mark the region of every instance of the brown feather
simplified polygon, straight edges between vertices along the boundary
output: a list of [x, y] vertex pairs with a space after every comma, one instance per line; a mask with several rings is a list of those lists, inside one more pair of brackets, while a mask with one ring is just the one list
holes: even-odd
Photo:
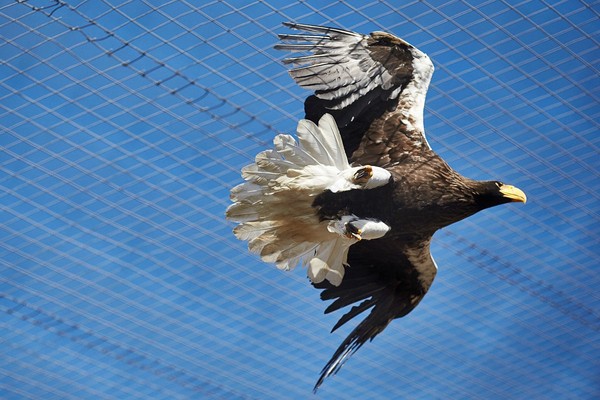
[[330, 312], [355, 304], [334, 326], [334, 330], [360, 314], [371, 310], [342, 343], [324, 368], [316, 385], [315, 391], [326, 377], [336, 373], [346, 360], [366, 342], [373, 339], [394, 319], [408, 314], [421, 300], [431, 285], [437, 270], [429, 249], [432, 236], [438, 229], [467, 217], [483, 209], [510, 201], [525, 201], [525, 195], [517, 189], [505, 196], [498, 182], [478, 182], [461, 176], [432, 151], [425, 137], [423, 115], [425, 97], [433, 71], [433, 65], [426, 55], [405, 41], [390, 34], [379, 32], [363, 35], [339, 29], [288, 23], [290, 28], [308, 31], [317, 35], [283, 35], [281, 39], [293, 41], [293, 45], [280, 45], [281, 49], [310, 52], [308, 56], [294, 57], [290, 63], [303, 65], [290, 72], [299, 85], [314, 91], [305, 101], [306, 118], [317, 122], [325, 112], [331, 114], [338, 124], [348, 159], [355, 164], [383, 167], [393, 175], [390, 183], [376, 189], [335, 193], [327, 190], [315, 197], [312, 205], [320, 221], [335, 220], [349, 214], [385, 222], [391, 229], [382, 239], [362, 241], [350, 247], [345, 275], [338, 287], [326, 281], [313, 285], [320, 290], [322, 300], [334, 300], [325, 311]]

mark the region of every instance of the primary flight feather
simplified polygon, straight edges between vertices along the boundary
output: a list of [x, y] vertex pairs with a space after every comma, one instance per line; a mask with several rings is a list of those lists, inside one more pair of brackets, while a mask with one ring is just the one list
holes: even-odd
[[381, 333], [392, 320], [404, 316], [415, 308], [429, 289], [437, 272], [437, 267], [430, 253], [431, 238], [437, 230], [487, 208], [509, 202], [526, 202], [526, 196], [520, 189], [495, 181], [477, 181], [463, 177], [432, 151], [425, 137], [423, 115], [426, 94], [434, 68], [428, 56], [400, 38], [380, 31], [364, 35], [341, 29], [285, 22], [287, 27], [304, 33], [282, 34], [277, 49], [303, 54], [285, 59], [284, 63], [292, 66], [290, 74], [297, 84], [313, 92], [305, 101], [305, 119], [298, 123], [298, 142], [289, 135], [279, 135], [274, 139], [275, 149], [258, 154], [254, 163], [242, 170], [245, 182], [232, 190], [233, 204], [227, 209], [227, 218], [241, 223], [233, 230], [238, 238], [249, 241], [250, 250], [283, 269], [291, 269], [300, 264], [306, 266], [313, 286], [321, 290], [321, 299], [334, 301], [326, 308], [326, 313], [353, 306], [340, 318], [333, 331], [363, 312], [370, 311], [343, 342], [323, 369], [315, 387], [315, 391], [329, 375], [335, 374], [348, 358], [365, 343]]

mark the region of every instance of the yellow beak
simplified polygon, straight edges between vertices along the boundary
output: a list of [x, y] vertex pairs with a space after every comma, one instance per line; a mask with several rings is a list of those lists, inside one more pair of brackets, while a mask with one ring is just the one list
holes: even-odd
[[500, 188], [500, 192], [501, 192], [503, 196], [509, 199], [514, 202], [519, 202], [526, 203], [527, 199], [525, 193], [521, 190], [513, 186], [509, 185], [502, 185]]

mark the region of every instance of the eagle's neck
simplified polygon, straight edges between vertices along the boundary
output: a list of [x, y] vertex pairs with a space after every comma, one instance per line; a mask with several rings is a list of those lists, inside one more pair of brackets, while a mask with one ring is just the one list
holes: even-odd
[[394, 167], [391, 171], [394, 179], [392, 194], [392, 211], [390, 224], [393, 231], [403, 234], [414, 234], [431, 235], [437, 230], [467, 217], [479, 211], [471, 185], [473, 181], [466, 179], [455, 171], [432, 151], [428, 150], [423, 154], [429, 154], [429, 158], [415, 155], [412, 161], [407, 161]]

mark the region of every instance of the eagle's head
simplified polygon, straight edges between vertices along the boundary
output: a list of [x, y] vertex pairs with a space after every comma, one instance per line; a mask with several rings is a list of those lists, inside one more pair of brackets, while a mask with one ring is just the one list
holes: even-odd
[[508, 185], [498, 181], [481, 181], [483, 182], [478, 182], [474, 189], [476, 193], [474, 197], [477, 205], [480, 210], [511, 202], [519, 202], [526, 203], [527, 198], [524, 192], [516, 187], [511, 185]]

